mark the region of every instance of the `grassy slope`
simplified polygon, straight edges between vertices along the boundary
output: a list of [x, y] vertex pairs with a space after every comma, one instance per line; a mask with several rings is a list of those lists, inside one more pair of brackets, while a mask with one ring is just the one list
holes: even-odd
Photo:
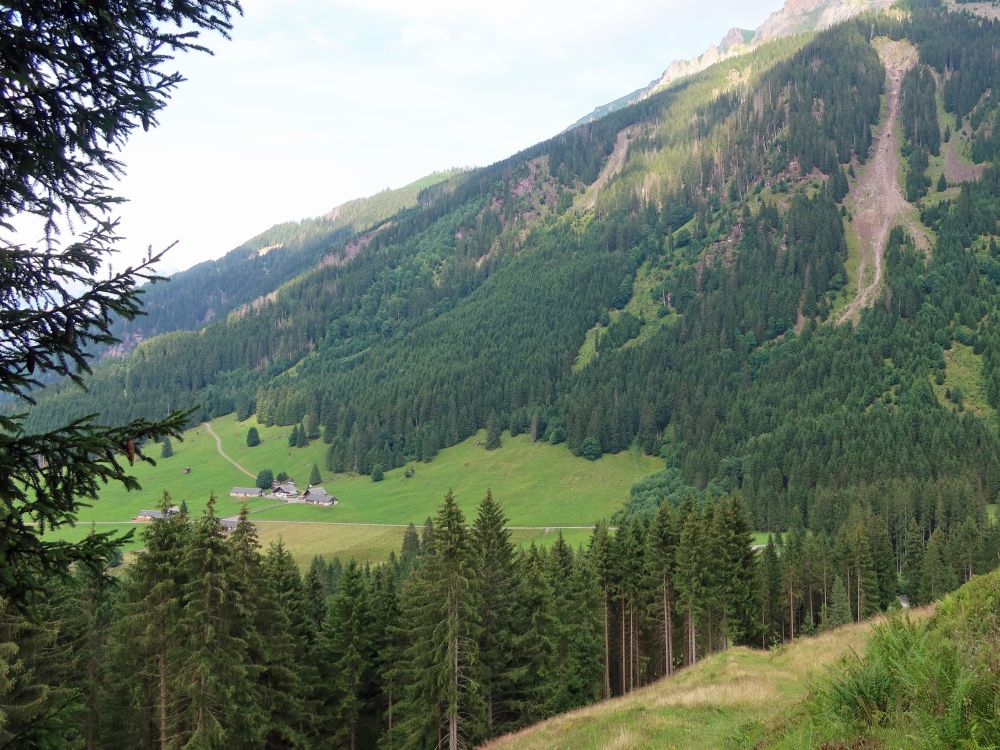
[[772, 721], [804, 698], [818, 676], [824, 673], [848, 650], [862, 651], [871, 629], [871, 623], [847, 626], [815, 638], [800, 640], [769, 653], [737, 647], [711, 656], [694, 667], [626, 696], [559, 716], [511, 736], [486, 744], [489, 750], [571, 748], [575, 750], [687, 748], [716, 748], [742, 745], [741, 739], [757, 736], [763, 724]]
[[945, 382], [939, 386], [931, 378], [931, 383], [940, 403], [944, 406], [953, 410], [957, 408], [955, 404], [945, 398], [945, 389], [959, 387], [964, 395], [965, 408], [978, 416], [992, 416], [994, 411], [987, 401], [982, 379], [982, 355], [975, 354], [973, 348], [955, 341], [945, 353]]
[[[644, 321], [636, 338], [625, 343], [622, 348], [635, 346], [649, 338], [663, 325], [676, 321], [679, 317], [675, 312], [662, 318], [657, 315], [660, 305], [651, 295], [652, 290], [664, 281], [666, 274], [665, 269], [654, 267], [648, 260], [637, 270], [632, 296], [623, 311], [609, 309], [609, 318], [613, 322], [625, 311]], [[581, 371], [597, 354], [596, 348], [598, 337], [603, 335], [608, 327], [597, 323], [586, 334], [573, 366], [573, 371]]]
[[[484, 438], [481, 434], [444, 451], [430, 464], [416, 464], [413, 478], [405, 478], [403, 468], [387, 472], [379, 484], [364, 476], [322, 474], [325, 487], [342, 501], [334, 509], [291, 504], [273, 508], [274, 500], [259, 500], [248, 503], [264, 545], [280, 536], [298, 560], [305, 564], [316, 554], [364, 560], [383, 560], [400, 545], [406, 523], [420, 524], [434, 514], [447, 490], [452, 489], [470, 521], [486, 490], [491, 488], [504, 507], [512, 526], [540, 527], [514, 531], [515, 542], [549, 545], [558, 535], [544, 527], [589, 525], [621, 508], [636, 480], [663, 467], [660, 460], [633, 452], [589, 462], [574, 456], [564, 447], [532, 442], [526, 436], [504, 437], [502, 449], [488, 452], [475, 444]], [[76, 539], [89, 532], [94, 521], [99, 531], [135, 528], [127, 522], [141, 509], [154, 507], [163, 491], [169, 491], [175, 503], [185, 501], [193, 514], [201, 513], [213, 491], [218, 498], [218, 512], [224, 516], [237, 514], [243, 501], [228, 498], [229, 487], [252, 485], [254, 481], [223, 459], [203, 426], [187, 431], [184, 442], [175, 441], [173, 458], [159, 460], [156, 467], [138, 463], [134, 471], [144, 490], [130, 493], [112, 485], [106, 488], [98, 502], [81, 513], [78, 527], [58, 531], [58, 538]], [[317, 440], [304, 449], [287, 447], [288, 428], [260, 426], [253, 419], [240, 423], [231, 415], [212, 422], [227, 454], [253, 472], [266, 468], [286, 471], [304, 487], [313, 463], [323, 467], [326, 444]], [[244, 436], [251, 425], [258, 426], [262, 445], [248, 449]], [[589, 531], [568, 529], [563, 533], [573, 546], [586, 542]], [[150, 454], [158, 457], [159, 449], [153, 445]]]

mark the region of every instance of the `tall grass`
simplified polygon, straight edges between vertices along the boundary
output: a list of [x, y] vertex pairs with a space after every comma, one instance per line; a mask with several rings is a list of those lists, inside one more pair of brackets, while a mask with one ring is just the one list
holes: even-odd
[[948, 748], [978, 749], [1000, 747], [1000, 575], [995, 573], [975, 579], [962, 590], [944, 602], [932, 620], [916, 622], [901, 614], [876, 627], [863, 658], [852, 655], [845, 660], [843, 670], [815, 692], [807, 712], [819, 735], [838, 739], [877, 738], [904, 747], [932, 750]]

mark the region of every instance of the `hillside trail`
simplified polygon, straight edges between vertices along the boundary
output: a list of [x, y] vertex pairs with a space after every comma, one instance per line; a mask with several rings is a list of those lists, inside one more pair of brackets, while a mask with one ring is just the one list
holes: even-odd
[[215, 440], [217, 451], [223, 458], [248, 477], [256, 479], [256, 475], [230, 457], [224, 452], [221, 439], [214, 431], [209, 421], [201, 424]]
[[900, 185], [900, 145], [896, 129], [903, 76], [918, 62], [917, 49], [908, 41], [896, 41], [880, 38], [872, 42], [886, 70], [887, 112], [874, 141], [868, 162], [848, 196], [846, 202], [853, 215], [853, 228], [858, 237], [861, 255], [858, 269], [856, 297], [842, 311], [836, 322], [856, 321], [862, 310], [874, 304], [883, 287], [883, 257], [890, 229], [899, 222], [904, 224], [919, 247], [927, 251], [931, 248], [926, 235], [914, 217], [915, 207], [904, 198]]

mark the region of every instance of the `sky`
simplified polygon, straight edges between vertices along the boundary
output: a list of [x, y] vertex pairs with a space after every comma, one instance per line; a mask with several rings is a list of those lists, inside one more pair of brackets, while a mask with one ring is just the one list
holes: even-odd
[[130, 201], [121, 210], [122, 253], [115, 266], [177, 241], [161, 269], [170, 273], [222, 255], [275, 223], [320, 215], [346, 200], [402, 185], [439, 169], [489, 164], [554, 135], [596, 107], [648, 84], [674, 59], [696, 56], [732, 27], [756, 28], [783, 0], [622, 0], [616, 3], [575, 0], [244, 0], [244, 16], [236, 20], [231, 40], [211, 39], [214, 55], [190, 54], [173, 62], [187, 79], [160, 115], [158, 128], [134, 134], [121, 155], [128, 171], [117, 191]]

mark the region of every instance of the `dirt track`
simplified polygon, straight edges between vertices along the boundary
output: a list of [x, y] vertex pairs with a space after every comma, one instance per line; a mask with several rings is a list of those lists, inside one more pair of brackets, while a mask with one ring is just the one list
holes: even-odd
[[203, 424], [207, 431], [215, 440], [218, 453], [240, 471], [249, 477], [256, 478], [256, 475], [230, 457], [223, 451], [221, 438], [214, 432], [210, 423], [205, 421]]
[[[903, 77], [917, 63], [917, 50], [910, 42], [875, 39], [873, 43], [886, 70], [887, 112], [874, 141], [869, 159], [858, 180], [845, 200], [853, 216], [853, 229], [857, 234], [861, 252], [857, 280], [857, 295], [841, 312], [837, 323], [856, 320], [861, 310], [872, 305], [881, 293], [883, 282], [883, 256], [890, 229], [902, 219], [914, 208], [903, 196], [899, 181], [900, 159], [899, 140], [895, 129]], [[924, 245], [922, 233], [910, 231], [918, 236], [918, 244]]]

